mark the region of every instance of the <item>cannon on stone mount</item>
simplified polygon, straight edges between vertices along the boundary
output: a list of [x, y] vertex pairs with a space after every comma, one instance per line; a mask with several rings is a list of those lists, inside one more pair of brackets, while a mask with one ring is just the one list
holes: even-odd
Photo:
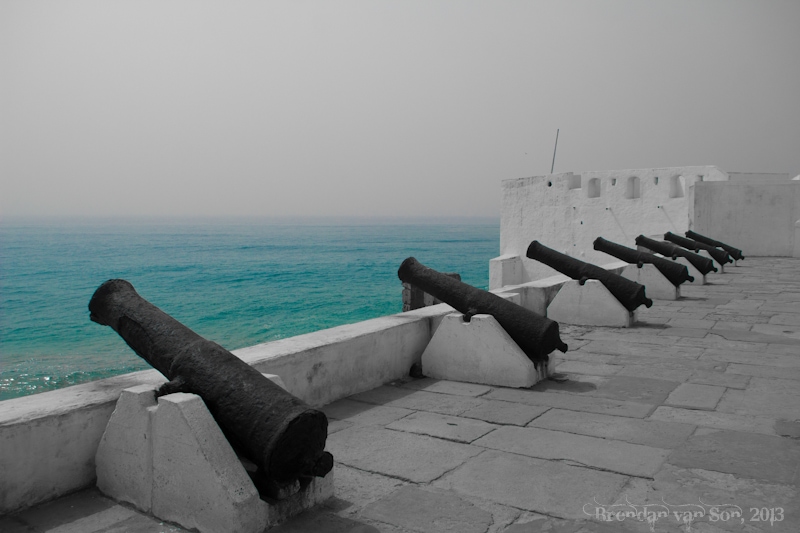
[[641, 305], [652, 307], [652, 300], [646, 297], [644, 286], [600, 267], [571, 257], [549, 248], [534, 240], [529, 246], [526, 254], [528, 258], [541, 262], [583, 284], [589, 279], [599, 280], [628, 311], [633, 311]]
[[657, 256], [651, 253], [635, 250], [604, 239], [602, 237], [598, 237], [593, 244], [594, 249], [606, 253], [631, 264], [635, 264], [641, 267], [644, 263], [653, 264], [670, 283], [677, 287], [685, 281], [693, 282], [694, 278], [690, 275], [686, 266]]
[[728, 252], [710, 245], [700, 242], [668, 232], [664, 234], [664, 240], [669, 241], [679, 246], [696, 252], [700, 250], [705, 250], [715, 261], [721, 265], [724, 265], [733, 261], [729, 255]]
[[653, 240], [643, 235], [639, 235], [635, 240], [636, 245], [640, 246], [666, 257], [674, 259], [678, 257], [683, 257], [704, 276], [710, 272], [718, 272], [718, 270], [714, 265], [712, 259], [688, 251], [669, 242]]
[[420, 263], [413, 257], [409, 257], [399, 267], [398, 274], [399, 280], [417, 287], [452, 307], [463, 314], [466, 320], [477, 314], [491, 314], [501, 326], [538, 368], [549, 360], [549, 354], [556, 349], [566, 353], [568, 346], [560, 339], [558, 323], [492, 293], [478, 289], [439, 272]]
[[744, 260], [743, 251], [732, 246], [713, 239], [690, 230], [685, 232], [685, 236], [696, 241], [702, 243], [715, 247], [720, 248], [728, 252], [734, 260]]
[[256, 486], [283, 487], [313, 476], [324, 477], [333, 467], [333, 455], [324, 451], [327, 434], [327, 417], [320, 411], [313, 409], [268, 379], [255, 369], [216, 343], [205, 339], [140, 296], [129, 282], [118, 278], [104, 283], [96, 290], [89, 303], [90, 319], [115, 330], [135, 352], [169, 380], [156, 392], [157, 396], [178, 392], [194, 393], [201, 397], [233, 448], [258, 467], [255, 478]]

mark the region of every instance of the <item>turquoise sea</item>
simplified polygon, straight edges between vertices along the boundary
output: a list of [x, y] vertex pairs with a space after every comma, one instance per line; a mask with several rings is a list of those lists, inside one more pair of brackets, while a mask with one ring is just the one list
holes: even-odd
[[488, 264], [499, 251], [499, 219], [316, 219], [4, 219], [0, 225], [0, 400], [7, 399], [148, 368], [112, 329], [90, 322], [87, 304], [95, 289], [107, 279], [122, 278], [131, 282], [139, 294], [203, 336], [231, 350], [402, 311], [401, 284], [395, 272], [408, 255], [437, 270], [460, 273], [464, 282], [484, 289], [488, 287]]

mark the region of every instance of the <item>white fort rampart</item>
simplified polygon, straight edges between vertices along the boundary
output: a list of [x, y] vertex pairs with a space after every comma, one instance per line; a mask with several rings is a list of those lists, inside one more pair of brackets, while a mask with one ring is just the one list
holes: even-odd
[[[592, 249], [592, 242], [598, 235], [632, 247], [637, 234], [657, 236], [667, 231], [678, 233], [690, 229], [741, 248], [748, 255], [800, 256], [800, 180], [790, 180], [788, 175], [727, 173], [714, 166], [702, 166], [553, 175], [504, 181], [501, 232], [501, 257], [492, 260], [490, 268], [492, 288], [503, 286], [497, 292], [517, 294], [521, 305], [543, 314], [567, 279], [564, 275], [545, 280], [554, 271], [523, 258], [530, 240], [539, 240], [545, 245], [620, 272], [626, 266]], [[102, 435], [123, 389], [143, 384], [158, 385], [166, 380], [154, 369], [0, 402], [0, 514], [10, 513], [95, 484], [96, 477], [95, 458]], [[449, 305], [441, 304], [405, 313], [392, 315], [237, 350], [235, 354], [262, 372], [280, 375], [290, 392], [316, 407], [409, 375], [410, 366], [418, 362], [445, 316], [454, 311]]]
[[528, 245], [534, 240], [569, 255], [594, 264], [614, 262], [611, 256], [594, 250], [592, 243], [599, 236], [625, 246], [635, 247], [634, 239], [641, 234], [660, 239], [669, 231], [681, 235], [689, 229], [735, 246], [754, 256], [793, 256], [795, 224], [800, 217], [800, 183], [790, 180], [789, 174], [729, 173], [715, 166], [688, 166], [681, 167], [565, 173], [506, 180], [502, 184], [500, 256], [490, 262], [490, 289], [526, 283], [556, 274], [554, 270], [525, 256]]

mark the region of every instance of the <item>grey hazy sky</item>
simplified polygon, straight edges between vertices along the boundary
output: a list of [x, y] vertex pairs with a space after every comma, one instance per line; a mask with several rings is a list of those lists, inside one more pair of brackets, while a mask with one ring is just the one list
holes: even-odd
[[0, 4], [0, 214], [187, 215], [498, 215], [501, 180], [549, 173], [556, 129], [561, 128], [555, 172], [709, 164], [731, 170], [800, 173], [800, 2], [715, 0], [623, 1], [261, 1], [60, 1], [3, 0]]

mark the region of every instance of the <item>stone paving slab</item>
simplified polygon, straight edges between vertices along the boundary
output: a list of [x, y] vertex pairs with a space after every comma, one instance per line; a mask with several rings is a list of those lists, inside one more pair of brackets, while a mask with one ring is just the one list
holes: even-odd
[[745, 415], [771, 417], [789, 420], [800, 420], [800, 396], [778, 390], [752, 389], [736, 390], [728, 389], [717, 406], [717, 411]]
[[751, 379], [747, 376], [722, 372], [717, 372], [697, 370], [686, 380], [682, 380], [692, 383], [717, 386], [738, 389], [742, 389], [746, 388]]
[[331, 419], [342, 420], [353, 424], [370, 425], [384, 425], [406, 416], [414, 412], [410, 410], [401, 408], [379, 405], [374, 405], [356, 401], [345, 398], [332, 403], [320, 409]]
[[687, 381], [694, 372], [692, 369], [684, 369], [666, 368], [662, 366], [657, 367], [653, 365], [626, 365], [615, 374], [621, 376], [655, 378], [666, 381], [679, 382]]
[[768, 344], [766, 347], [766, 352], [769, 353], [774, 354], [793, 355], [797, 355], [798, 351], [797, 347], [791, 345], [775, 344]]
[[470, 443], [498, 427], [485, 421], [426, 412], [416, 412], [406, 417], [388, 424], [386, 428], [395, 430], [427, 435], [457, 442]]
[[527, 427], [535, 427], [608, 439], [621, 440], [630, 443], [664, 449], [672, 449], [677, 447], [685, 441], [695, 430], [695, 425], [684, 423], [675, 423], [671, 421], [646, 420], [556, 409], [552, 409], [531, 422]]
[[669, 341], [669, 343], [662, 346], [644, 346], [634, 343], [627, 343], [623, 341], [592, 341], [581, 348], [580, 351], [592, 353], [607, 354], [618, 356], [623, 355], [632, 355], [642, 357], [664, 357], [677, 356], [695, 359], [701, 355], [704, 349], [699, 348], [686, 348], [675, 346], [673, 341]]
[[615, 400], [628, 401], [652, 404], [661, 404], [680, 383], [644, 377], [616, 376], [594, 376], [574, 374], [569, 376], [568, 381], [558, 382], [550, 380], [540, 382], [533, 386], [531, 390], [553, 392], [565, 392]]
[[760, 377], [752, 377], [747, 388], [748, 391], [754, 391], [761, 390], [776, 393], [782, 393], [798, 395], [800, 396], [800, 387], [795, 380], [778, 378], [779, 379], [767, 379]]
[[670, 327], [658, 333], [657, 335], [673, 337], [696, 338], [705, 338], [709, 331], [705, 329], [698, 329], [683, 327]]
[[772, 366], [758, 366], [751, 364], [738, 364], [732, 363], [727, 365], [726, 373], [736, 374], [740, 375], [782, 379], [790, 379], [796, 381], [800, 381], [800, 368], [784, 368]]
[[571, 373], [586, 374], [600, 376], [606, 376], [616, 374], [622, 368], [618, 365], [614, 365], [601, 363], [591, 363], [580, 361], [566, 361], [556, 366], [556, 371], [560, 373]]
[[475, 441], [473, 445], [533, 457], [554, 460], [562, 460], [622, 474], [643, 477], [652, 477], [669, 455], [669, 450], [576, 434], [533, 427], [525, 428], [504, 426]]
[[323, 511], [304, 513], [285, 523], [269, 530], [269, 533], [307, 533], [311, 532], [318, 533], [412, 533], [411, 531], [398, 528], [381, 526], [380, 529], [366, 520], [342, 517], [332, 513]]
[[349, 397], [351, 399], [363, 402], [413, 410], [420, 410], [452, 415], [459, 415], [469, 409], [480, 405], [480, 399], [451, 395], [391, 386], [384, 386]]
[[492, 387], [478, 384], [457, 382], [445, 380], [439, 380], [431, 378], [421, 378], [423, 379], [414, 380], [404, 384], [403, 387], [432, 392], [462, 396], [478, 397], [490, 391]]
[[[740, 341], [773, 344], [783, 344], [795, 346], [800, 346], [800, 338], [787, 337], [753, 331], [715, 330], [715, 334], [720, 336], [730, 341]], [[756, 324], [753, 329], [760, 325]]]
[[534, 405], [551, 407], [564, 409], [638, 418], [643, 418], [647, 416], [655, 409], [656, 405], [612, 400], [601, 398], [596, 398], [565, 393], [554, 393], [525, 390], [498, 388], [487, 394], [484, 398]]
[[707, 330], [712, 328], [716, 324], [715, 320], [700, 319], [700, 316], [704, 317], [710, 313], [706, 312], [701, 313], [690, 313], [696, 316], [686, 316], [691, 314], [689, 313], [680, 313], [677, 318], [670, 319], [667, 324], [673, 328], [685, 328]]
[[461, 417], [480, 419], [491, 423], [507, 425], [516, 425], [523, 426], [550, 409], [548, 406], [540, 406], [523, 404], [494, 400], [483, 400], [480, 405], [473, 407], [462, 413]]
[[[622, 524], [637, 532], [667, 532], [684, 533], [688, 532], [795, 533], [800, 522], [800, 494], [795, 487], [734, 476], [734, 475], [696, 468], [688, 469], [666, 464], [653, 481], [633, 477], [622, 490], [618, 501], [629, 503], [638, 510], [649, 504], [652, 510], [666, 510], [671, 514], [657, 518], [652, 531], [646, 522], [631, 522], [627, 520]], [[783, 520], [768, 521], [754, 520], [754, 515], [764, 510], [773, 510], [773, 516]], [[697, 513], [688, 521], [684, 511], [690, 509]]]
[[711, 411], [706, 411], [690, 409], [684, 409], [666, 406], [659, 406], [650, 416], [647, 420], [654, 420], [690, 424], [703, 427], [747, 432], [760, 433], [768, 435], [778, 435], [775, 428], [777, 420], [769, 418]]
[[618, 533], [621, 531], [628, 531], [626, 523], [612, 522], [605, 523], [591, 521], [587, 519], [583, 520], [565, 520], [542, 517], [542, 518], [514, 524], [505, 529], [502, 533], [538, 533], [542, 532], [553, 533]]
[[484, 510], [463, 499], [456, 493], [451, 491], [424, 489], [413, 486], [406, 486], [364, 508], [363, 516], [373, 520], [399, 526], [422, 533], [485, 533], [493, 522], [492, 513]]
[[[800, 341], [800, 327], [797, 326], [768, 324], [754, 324], [750, 331], [768, 335], [773, 335], [781, 337], [786, 341], [794, 340], [796, 341]], [[785, 342], [782, 344], [794, 344], [789, 342]]]
[[727, 388], [718, 386], [690, 383], [682, 383], [671, 393], [664, 403], [669, 406], [704, 410], [713, 410], [722, 397]]
[[767, 353], [755, 351], [750, 352], [731, 350], [716, 350], [712, 349], [703, 354], [700, 358], [702, 360], [711, 360], [720, 362], [735, 363], [753, 365], [800, 369], [800, 358], [796, 355], [790, 355]]
[[785, 313], [780, 313], [772, 316], [769, 321], [769, 324], [782, 325], [787, 325], [800, 326], [800, 309], [796, 312], [791, 314]]
[[[716, 330], [725, 329], [747, 331], [751, 329], [752, 325], [751, 323], [726, 320], [719, 319], [716, 323], [712, 329], [712, 331]], [[713, 318], [717, 318], [717, 316], [713, 316]]]
[[800, 482], [800, 441], [786, 438], [759, 434], [725, 430], [709, 430], [708, 434], [697, 434], [672, 453], [668, 462], [673, 465], [688, 469], [697, 468], [732, 474], [737, 477], [755, 479], [779, 484], [797, 486]]
[[626, 476], [518, 455], [488, 450], [466, 462], [462, 467], [455, 470], [434, 483], [437, 487], [454, 490], [459, 493], [551, 516], [579, 519], [586, 518], [582, 510], [584, 505], [594, 498], [604, 501], [612, 501], [627, 480]]
[[334, 456], [337, 462], [356, 468], [418, 483], [427, 483], [458, 466], [469, 458], [481, 452], [480, 448], [425, 436], [367, 426], [354, 426], [333, 434], [328, 438], [327, 448]]
[[337, 463], [335, 467], [335, 487], [334, 498], [325, 505], [333, 512], [344, 517], [358, 517], [366, 505], [392, 493], [401, 487], [408, 486], [409, 482], [349, 467], [341, 463]]

